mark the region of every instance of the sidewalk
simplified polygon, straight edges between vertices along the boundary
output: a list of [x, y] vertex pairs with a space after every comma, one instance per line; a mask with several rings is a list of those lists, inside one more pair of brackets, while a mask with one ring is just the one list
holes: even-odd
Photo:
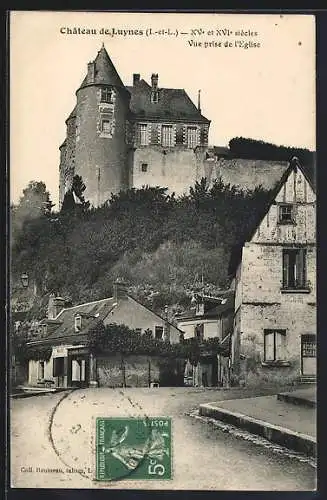
[[316, 406], [316, 385], [307, 388], [303, 388], [290, 392], [279, 393], [277, 396], [277, 400], [283, 401], [297, 405], [306, 406], [306, 407], [315, 408]]
[[10, 395], [11, 398], [14, 399], [26, 398], [34, 396], [39, 396], [54, 393], [65, 391], [68, 389], [64, 388], [47, 388], [39, 387], [41, 388], [35, 387], [22, 387], [20, 391], [21, 392], [15, 392]]
[[[200, 404], [199, 414], [220, 420], [246, 430], [254, 434], [259, 435], [275, 443], [312, 456], [316, 456], [316, 413], [315, 409], [311, 407], [299, 406], [279, 399], [275, 396], [267, 396], [232, 400], [228, 400], [216, 403]], [[295, 395], [296, 391], [290, 393]]]

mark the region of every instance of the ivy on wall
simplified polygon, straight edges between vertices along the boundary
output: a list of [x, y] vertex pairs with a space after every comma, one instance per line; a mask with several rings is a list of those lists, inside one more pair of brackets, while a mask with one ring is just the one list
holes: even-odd
[[149, 330], [141, 334], [124, 325], [110, 324], [106, 326], [100, 321], [88, 332], [88, 345], [91, 351], [95, 354], [106, 352], [125, 354], [133, 354], [154, 355], [169, 358], [178, 358], [189, 359], [192, 364], [196, 364], [203, 354], [215, 355], [220, 354], [227, 355], [226, 349], [221, 346], [220, 339], [216, 338], [201, 341], [195, 338], [184, 340], [182, 339], [180, 343], [172, 344], [166, 341], [159, 340], [149, 336]]

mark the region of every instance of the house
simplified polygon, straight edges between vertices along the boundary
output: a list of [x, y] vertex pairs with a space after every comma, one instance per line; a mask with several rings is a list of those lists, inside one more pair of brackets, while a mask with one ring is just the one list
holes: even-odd
[[234, 309], [234, 292], [230, 290], [228, 291], [223, 291], [219, 297], [209, 296], [202, 294], [197, 294], [193, 296], [191, 307], [182, 314], [176, 316], [177, 325], [184, 333], [184, 339], [186, 340], [194, 338], [198, 340], [200, 345], [205, 340], [217, 338], [221, 340], [221, 345], [224, 345], [226, 349], [224, 353], [220, 354], [213, 354], [210, 349], [206, 352], [202, 350], [199, 361], [195, 366], [189, 362], [186, 367], [186, 379], [194, 386], [224, 386], [229, 385], [229, 347], [230, 339], [233, 327]]
[[35, 385], [43, 381], [51, 382], [57, 387], [88, 386], [122, 386], [122, 371], [128, 385], [148, 386], [149, 378], [158, 380], [160, 374], [157, 361], [149, 359], [145, 356], [134, 355], [126, 356], [125, 361], [118, 354], [104, 353], [97, 357], [89, 350], [87, 341], [90, 332], [100, 321], [105, 325], [114, 324], [123, 325], [135, 330], [140, 334], [152, 332], [152, 336], [158, 340], [165, 340], [175, 344], [180, 340], [181, 331], [173, 325], [140, 303], [129, 295], [125, 284], [117, 281], [113, 285], [114, 290], [113, 297], [65, 308], [64, 298], [51, 296], [49, 302], [48, 317], [39, 324], [42, 329], [41, 337], [28, 343], [29, 348], [41, 352], [47, 351], [47, 356], [38, 355], [36, 359], [29, 359], [29, 385]]
[[[123, 83], [106, 49], [103, 44], [94, 60], [88, 63], [85, 76], [76, 92], [76, 104], [66, 120], [66, 137], [60, 148], [59, 183], [59, 206], [61, 207], [65, 196], [71, 192], [74, 175], [81, 175], [86, 186], [84, 197], [93, 206], [100, 206], [110, 200], [112, 193], [117, 194], [123, 189], [161, 186], [178, 195], [189, 192], [189, 187], [205, 177], [209, 183], [220, 177], [226, 183], [250, 189], [262, 183], [265, 188], [267, 176], [278, 178], [286, 169], [286, 162], [260, 160], [234, 157], [227, 148], [208, 145], [210, 120], [202, 115], [199, 91], [197, 106], [183, 88], [171, 88], [161, 87], [158, 73], [152, 73], [148, 83], [138, 72], [133, 74], [131, 86]], [[187, 84], [187, 75], [181, 85]]]
[[230, 269], [234, 277], [235, 301], [234, 325], [232, 338], [231, 363], [233, 378], [248, 383], [255, 381], [295, 381], [298, 377], [314, 379], [316, 374], [316, 190], [313, 172], [302, 166], [295, 157], [291, 160], [288, 168], [272, 191], [270, 199], [258, 212], [255, 223], [245, 240], [232, 259]]

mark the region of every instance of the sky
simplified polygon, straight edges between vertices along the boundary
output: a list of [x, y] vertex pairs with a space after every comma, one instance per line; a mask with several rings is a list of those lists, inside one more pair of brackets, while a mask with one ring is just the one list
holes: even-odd
[[[53, 201], [58, 205], [59, 163], [59, 147], [65, 139], [65, 121], [76, 103], [75, 93], [85, 76], [88, 62], [94, 60], [103, 43], [125, 85], [131, 85], [134, 72], [149, 82], [153, 72], [159, 74], [159, 87], [184, 88], [196, 105], [200, 88], [202, 114], [211, 120], [209, 139], [210, 145], [226, 146], [232, 137], [243, 136], [282, 145], [315, 149], [315, 31], [314, 16], [307, 15], [150, 13], [11, 11], [10, 28], [10, 185], [11, 201], [16, 202], [31, 179], [44, 181]], [[95, 34], [69, 34], [74, 29], [96, 30]], [[118, 33], [112, 36], [113, 27]]]

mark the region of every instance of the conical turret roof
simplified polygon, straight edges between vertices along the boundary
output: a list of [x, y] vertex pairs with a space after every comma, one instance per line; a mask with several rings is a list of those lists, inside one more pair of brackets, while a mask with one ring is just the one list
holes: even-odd
[[84, 79], [80, 87], [81, 88], [88, 85], [97, 84], [104, 84], [116, 86], [125, 88], [125, 87], [116, 70], [103, 44], [100, 50], [97, 55], [96, 59], [92, 63], [95, 65], [94, 70], [94, 78], [90, 79], [89, 71]]

